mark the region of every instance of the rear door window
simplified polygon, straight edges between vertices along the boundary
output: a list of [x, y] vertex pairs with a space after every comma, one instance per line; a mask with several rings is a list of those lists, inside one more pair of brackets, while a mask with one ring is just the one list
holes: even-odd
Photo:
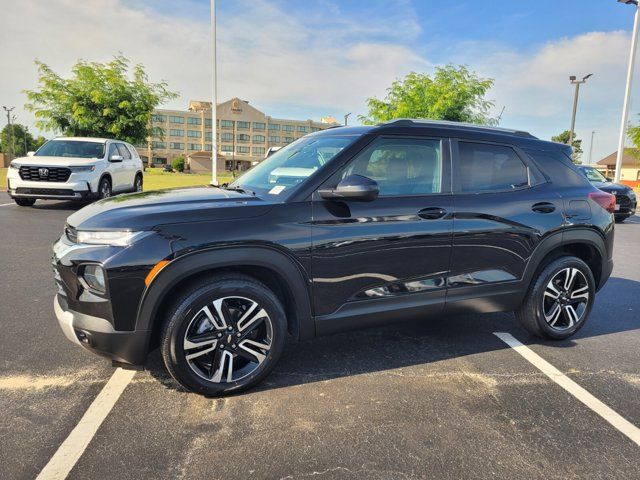
[[528, 167], [518, 155], [514, 149], [508, 146], [460, 141], [458, 145], [457, 172], [457, 191], [467, 193], [499, 191], [508, 191], [530, 186]]

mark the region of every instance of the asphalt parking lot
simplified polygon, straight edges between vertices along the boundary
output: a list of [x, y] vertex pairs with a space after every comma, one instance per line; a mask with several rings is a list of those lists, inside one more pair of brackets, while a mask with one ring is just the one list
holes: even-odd
[[[529, 337], [510, 314], [438, 318], [289, 344], [276, 370], [258, 390], [223, 399], [208, 399], [172, 388], [156, 354], [150, 359], [147, 372], [136, 372], [70, 472], [69, 478], [139, 479], [143, 478], [276, 479], [570, 478], [640, 478], [640, 446], [584, 404], [494, 334], [507, 332], [637, 428], [640, 424], [640, 216], [616, 226], [615, 269], [606, 287], [599, 293], [589, 322], [571, 341], [547, 342]], [[0, 479], [36, 478], [65, 441], [114, 372], [108, 362], [69, 343], [56, 325], [52, 304], [54, 288], [50, 264], [50, 244], [60, 235], [64, 221], [78, 206], [63, 202], [37, 202], [35, 209], [14, 206], [5, 193], [0, 193], [0, 366]]]

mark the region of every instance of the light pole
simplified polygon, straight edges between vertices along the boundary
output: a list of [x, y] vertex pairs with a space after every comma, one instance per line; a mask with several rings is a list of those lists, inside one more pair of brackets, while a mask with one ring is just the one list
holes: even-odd
[[211, 0], [211, 4], [210, 8], [211, 12], [211, 27], [212, 49], [212, 103], [211, 107], [212, 131], [212, 170], [211, 185], [218, 186], [217, 175], [217, 74], [216, 39], [216, 11], [215, 0]]
[[591, 135], [590, 147], [589, 151], [588, 164], [592, 164], [593, 145], [594, 141], [594, 136], [596, 132], [592, 130]]
[[571, 126], [569, 140], [569, 145], [572, 146], [573, 142], [575, 127], [575, 123], [577, 108], [579, 93], [580, 85], [586, 82], [587, 79], [594, 74], [588, 74], [581, 79], [583, 80], [577, 80], [575, 75], [569, 77], [571, 84], [575, 84], [575, 90], [573, 108]]
[[638, 30], [640, 19], [640, 6], [637, 0], [618, 0], [619, 3], [624, 3], [628, 5], [635, 5], [636, 10], [635, 14], [627, 73], [625, 93], [623, 107], [621, 123], [616, 162], [614, 181], [619, 183], [621, 176], [621, 170], [624, 153], [624, 148], [629, 111], [629, 103], [631, 91], [634, 67], [636, 54], [638, 35]]
[[10, 130], [11, 128], [12, 146], [12, 150], [14, 155], [16, 155], [15, 140], [15, 132], [14, 127], [17, 116], [14, 113], [11, 118], [11, 125]]
[[11, 113], [14, 109], [16, 107], [7, 108], [6, 106], [2, 106], [5, 111], [7, 116], [7, 123], [9, 127], [8, 132], [11, 137], [11, 142], [8, 142], [9, 157], [9, 161], [13, 161], [13, 147], [12, 149], [13, 141], [13, 130], [11, 122]]
[[347, 126], [348, 124], [348, 117], [352, 114], [351, 112], [349, 113], [344, 115], [344, 125]]

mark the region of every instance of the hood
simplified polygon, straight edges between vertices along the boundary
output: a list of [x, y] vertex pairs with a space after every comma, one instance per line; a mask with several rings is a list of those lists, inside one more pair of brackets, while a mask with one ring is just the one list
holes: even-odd
[[74, 228], [82, 230], [115, 229], [148, 230], [163, 224], [190, 222], [201, 222], [253, 217], [263, 215], [272, 207], [273, 203], [251, 195], [235, 191], [225, 190], [215, 187], [191, 187], [143, 192], [121, 195], [98, 201], [85, 207], [68, 217], [67, 223]]
[[27, 165], [38, 166], [64, 167], [73, 166], [79, 166], [95, 164], [100, 159], [94, 158], [61, 157], [53, 156], [31, 156], [29, 157], [20, 157], [13, 160], [13, 163], [19, 166]]
[[610, 182], [594, 182], [593, 185], [599, 189], [609, 193], [626, 193], [632, 189], [627, 186]]

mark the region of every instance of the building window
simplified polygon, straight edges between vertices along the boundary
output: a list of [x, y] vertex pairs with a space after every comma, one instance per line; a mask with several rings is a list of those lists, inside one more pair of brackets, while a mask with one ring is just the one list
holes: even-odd
[[162, 123], [166, 122], [166, 116], [164, 115], [159, 114], [155, 114], [153, 115], [152, 116], [152, 121], [155, 122]]
[[249, 129], [250, 127], [250, 122], [244, 121], [237, 121], [237, 128], [240, 129]]
[[205, 127], [209, 127], [210, 128], [212, 124], [212, 119], [210, 118], [205, 118]]
[[236, 150], [238, 154], [246, 154], [250, 153], [250, 148], [247, 146], [238, 146]]
[[153, 157], [152, 160], [152, 164], [166, 164], [167, 162], [167, 158], [159, 157]]
[[234, 125], [234, 123], [233, 121], [225, 120], [221, 120], [220, 123], [221, 128], [224, 129], [233, 129]]
[[256, 131], [264, 131], [266, 127], [266, 124], [261, 122], [254, 122], [253, 125], [253, 130]]
[[190, 143], [189, 145], [188, 143], [189, 150], [199, 150], [201, 149], [201, 145], [197, 143]]
[[188, 130], [187, 132], [187, 136], [193, 138], [201, 138], [202, 135], [200, 131]]
[[166, 143], [161, 141], [152, 141], [152, 148], [159, 149], [165, 149], [166, 147]]
[[176, 150], [184, 150], [184, 143], [176, 142], [171, 142], [170, 144], [170, 148]]
[[205, 140], [211, 141], [212, 139], [212, 133], [210, 130], [209, 132], [205, 132]]
[[253, 147], [252, 151], [252, 155], [260, 156], [264, 156], [265, 154], [265, 147]]
[[184, 123], [184, 117], [178, 116], [169, 116], [169, 120], [171, 123], [182, 124]]
[[223, 152], [233, 152], [233, 146], [231, 145], [221, 145], [220, 151]]
[[269, 136], [269, 142], [274, 143], [280, 143], [280, 137], [278, 136]]
[[297, 131], [300, 133], [307, 133], [308, 131], [308, 127], [303, 125], [299, 125], [297, 128]]
[[180, 129], [170, 129], [170, 136], [175, 136], [180, 137], [184, 136], [184, 130]]
[[269, 124], [269, 130], [272, 131], [280, 131], [280, 125], [278, 124]]
[[233, 133], [222, 133], [221, 136], [222, 141], [233, 141], [234, 136]]
[[283, 131], [288, 132], [293, 132], [294, 130], [294, 126], [292, 125], [283, 125], [282, 128]]
[[205, 144], [205, 151], [212, 151], [212, 145], [210, 144]]
[[253, 137], [253, 141], [256, 142], [260, 143], [264, 143], [266, 139], [266, 137], [262, 135], [254, 135]]
[[238, 134], [237, 136], [237, 140], [241, 142], [249, 142], [250, 140], [250, 135], [246, 134]]
[[202, 119], [198, 117], [188, 117], [187, 122], [190, 125], [201, 125], [202, 123]]
[[311, 127], [311, 132], [316, 132], [320, 131], [320, 128], [316, 127]]
[[294, 138], [292, 137], [283, 137], [283, 142], [285, 143], [289, 143], [293, 142]]

